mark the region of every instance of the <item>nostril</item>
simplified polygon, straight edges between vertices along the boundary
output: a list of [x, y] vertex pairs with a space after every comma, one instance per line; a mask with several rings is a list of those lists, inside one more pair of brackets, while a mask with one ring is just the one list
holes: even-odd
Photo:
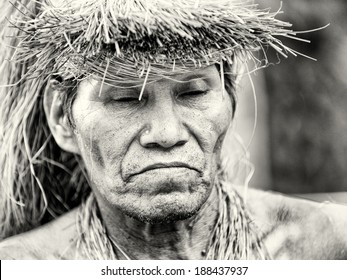
[[182, 140], [180, 141], [179, 141], [175, 144], [178, 146], [182, 146], [188, 141]]
[[187, 144], [187, 140], [178, 140], [178, 141], [174, 139], [155, 139], [157, 140], [151, 139], [146, 139], [146, 137], [141, 137], [140, 140], [141, 145], [147, 148], [156, 149], [170, 149], [174, 147], [183, 146], [186, 142]]
[[146, 143], [145, 146], [147, 148], [153, 148], [151, 149], [156, 148], [160, 148], [161, 146], [157, 143]]

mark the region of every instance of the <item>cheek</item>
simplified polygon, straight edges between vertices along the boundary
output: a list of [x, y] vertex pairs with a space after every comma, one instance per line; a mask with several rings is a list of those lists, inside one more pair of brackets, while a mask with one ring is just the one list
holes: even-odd
[[[114, 121], [107, 124], [93, 121], [95, 122], [84, 125], [82, 129], [79, 130], [77, 136], [82, 158], [84, 162], [92, 188], [95, 192], [108, 199], [114, 198], [114, 195], [124, 192], [124, 183], [121, 174], [121, 164], [127, 151], [128, 143], [126, 136], [126, 129], [115, 125]], [[124, 137], [116, 137], [121, 135]]]
[[93, 174], [94, 178], [105, 176], [107, 170], [112, 170], [111, 174], [117, 174], [114, 171], [120, 170], [120, 161], [123, 158], [129, 143], [133, 137], [131, 133], [133, 130], [129, 122], [123, 121], [112, 114], [106, 113], [103, 109], [85, 110], [78, 109], [74, 116], [75, 118], [76, 129], [75, 131], [77, 140], [81, 153], [81, 155], [86, 165], [89, 174]]
[[215, 132], [221, 133], [225, 132], [228, 128], [232, 120], [232, 103], [230, 95], [226, 93], [225, 92], [223, 96], [221, 93], [217, 99], [216, 97], [214, 104], [212, 104], [212, 108], [209, 115], [210, 115], [210, 120], [212, 124], [213, 122], [213, 128], [217, 131]]
[[95, 174], [95, 170], [100, 170], [105, 167], [107, 160], [107, 149], [104, 149], [109, 145], [108, 141], [109, 137], [105, 137], [105, 132], [103, 128], [96, 124], [92, 122], [83, 125], [79, 122], [76, 121], [76, 134], [77, 142], [81, 152], [82, 157], [89, 173]]
[[231, 123], [232, 119], [232, 109], [230, 97], [228, 95], [224, 97], [220, 96], [216, 97], [213, 101], [210, 102], [209, 106], [202, 110], [196, 112], [194, 116], [192, 114], [186, 116], [186, 119], [189, 119], [192, 128], [192, 132], [195, 136], [200, 144], [205, 153], [214, 153], [219, 150], [220, 150], [222, 142]]
[[222, 146], [223, 141], [229, 128], [232, 121], [232, 109], [231, 105], [229, 106], [224, 106], [218, 110], [214, 116], [213, 120], [211, 120], [212, 126], [212, 131], [216, 132], [215, 133], [215, 137], [216, 141], [214, 148], [215, 153], [220, 151]]

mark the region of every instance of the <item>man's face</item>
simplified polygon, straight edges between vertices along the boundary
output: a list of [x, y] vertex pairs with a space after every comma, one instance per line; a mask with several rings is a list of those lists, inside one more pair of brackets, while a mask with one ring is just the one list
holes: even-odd
[[76, 127], [75, 131], [78, 147], [86, 166], [93, 189], [99, 200], [141, 221], [153, 223], [185, 219], [195, 214], [209, 197], [215, 177], [222, 141], [232, 118], [231, 97], [226, 93], [222, 93], [220, 76], [215, 65], [186, 74], [175, 76], [174, 79], [165, 79], [147, 84], [141, 100], [138, 99], [142, 86], [120, 88], [115, 85], [111, 86], [92, 79], [83, 81], [79, 87], [76, 99], [73, 104], [72, 113]]

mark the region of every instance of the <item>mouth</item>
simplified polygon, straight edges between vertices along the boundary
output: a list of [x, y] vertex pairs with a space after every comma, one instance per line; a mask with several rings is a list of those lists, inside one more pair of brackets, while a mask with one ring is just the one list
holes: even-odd
[[201, 173], [201, 171], [194, 167], [188, 164], [180, 162], [173, 162], [169, 163], [157, 163], [149, 165], [143, 168], [138, 172], [130, 174], [129, 178], [145, 173], [152, 170], [165, 169], [167, 169], [177, 170], [177, 168], [184, 168], [188, 169]]

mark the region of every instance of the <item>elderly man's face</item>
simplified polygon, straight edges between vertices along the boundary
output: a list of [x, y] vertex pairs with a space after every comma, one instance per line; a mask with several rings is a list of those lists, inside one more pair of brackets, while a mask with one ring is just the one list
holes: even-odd
[[94, 190], [99, 198], [106, 203], [139, 220], [152, 223], [177, 220], [188, 218], [197, 212], [210, 195], [217, 168], [222, 141], [232, 118], [231, 98], [227, 93], [222, 94], [220, 75], [214, 65], [185, 75], [175, 76], [175, 80], [165, 79], [146, 85], [142, 100], [138, 99], [142, 87], [122, 88], [106, 85], [100, 89], [101, 82], [94, 80], [83, 81], [78, 90], [77, 97], [73, 104], [72, 113], [76, 127], [75, 133], [79, 150], [84, 161]]

